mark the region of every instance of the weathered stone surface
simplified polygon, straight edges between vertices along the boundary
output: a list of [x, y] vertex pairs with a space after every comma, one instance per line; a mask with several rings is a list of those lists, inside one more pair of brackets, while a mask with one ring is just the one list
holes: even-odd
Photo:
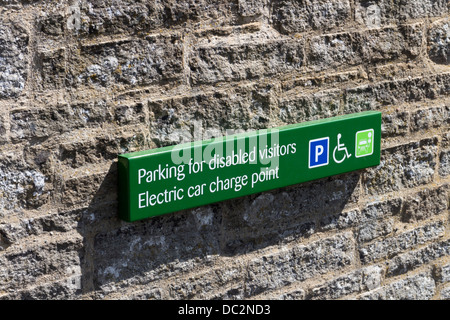
[[436, 286], [434, 281], [430, 274], [424, 273], [406, 278], [406, 279], [397, 281], [383, 287], [362, 295], [359, 298], [363, 300], [429, 300], [435, 294]]
[[[59, 278], [76, 275], [80, 277], [80, 258], [82, 247], [82, 241], [80, 237], [72, 237], [72, 239], [61, 239], [58, 241], [47, 242], [37, 245], [35, 244], [20, 250], [20, 246], [16, 246], [14, 251], [9, 250], [4, 254], [0, 256], [0, 262], [3, 267], [0, 271], [0, 291], [14, 294], [18, 287], [25, 288], [28, 286], [39, 284], [40, 278], [48, 276], [48, 277]], [[45, 295], [42, 291], [40, 294]]]
[[408, 131], [408, 127], [410, 115], [408, 112], [401, 111], [397, 112], [383, 113], [382, 116], [382, 138], [397, 136], [401, 136], [405, 135]]
[[97, 88], [134, 87], [180, 80], [183, 69], [182, 60], [183, 51], [180, 36], [174, 35], [150, 35], [141, 40], [125, 40], [101, 44], [95, 44], [81, 47], [80, 55], [72, 49], [69, 59], [69, 63], [74, 66], [66, 77], [66, 84], [77, 87], [81, 85], [92, 86]]
[[36, 168], [30, 167], [21, 159], [17, 155], [12, 152], [5, 152], [0, 157], [0, 218], [4, 215], [4, 210], [12, 210], [18, 208], [35, 208], [44, 204], [48, 199], [48, 195], [45, 188], [46, 184], [46, 176]]
[[444, 64], [448, 65], [450, 62], [450, 19], [445, 19], [443, 20], [437, 21], [432, 24], [428, 32], [428, 54], [431, 60], [439, 64]]
[[313, 300], [317, 300], [319, 299], [324, 300], [337, 299], [350, 294], [373, 290], [381, 286], [383, 279], [383, 269], [378, 266], [371, 266], [336, 278], [322, 285], [312, 288], [309, 292], [307, 298]]
[[353, 209], [355, 210], [346, 211], [335, 215], [331, 215], [324, 218], [320, 220], [320, 225], [321, 229], [326, 231], [334, 229], [342, 229], [347, 228], [353, 226], [357, 224], [361, 221], [362, 217], [361, 216], [361, 212], [357, 209]]
[[341, 107], [341, 90], [330, 90], [328, 91], [323, 91], [319, 93], [315, 93], [308, 95], [304, 95], [295, 92], [287, 93], [287, 97], [280, 101], [278, 106], [279, 110], [279, 119], [287, 124], [292, 123], [297, 123], [331, 117], [337, 116]]
[[213, 94], [200, 94], [178, 98], [164, 99], [149, 101], [149, 113], [151, 133], [151, 138], [158, 147], [199, 140], [204, 140], [229, 134], [266, 128], [270, 125], [275, 116], [272, 110], [273, 92], [276, 88], [272, 85], [264, 86], [243, 85], [229, 90], [217, 91]]
[[249, 5], [245, 7], [236, 1], [200, 0], [202, 1], [191, 0], [183, 1], [165, 0], [154, 2], [142, 1], [120, 1], [116, 0], [96, 1], [83, 1], [74, 4], [67, 9], [70, 14], [71, 20], [67, 27], [74, 35], [89, 36], [126, 33], [135, 34], [144, 34], [153, 30], [159, 30], [163, 28], [177, 28], [191, 24], [195, 27], [198, 23], [221, 25], [226, 23], [234, 24], [239, 17], [239, 11], [245, 16], [249, 14], [249, 9], [254, 11], [261, 8]]
[[394, 229], [394, 220], [391, 216], [399, 215], [401, 209], [402, 201], [401, 199], [397, 198], [386, 201], [368, 204], [362, 211], [358, 226], [357, 225], [356, 239], [360, 242], [367, 242], [379, 237], [389, 235]]
[[[347, 204], [357, 202], [359, 192], [357, 188], [359, 177], [358, 173], [354, 173], [325, 179], [279, 190], [264, 193], [251, 197], [232, 200], [221, 205], [220, 210], [225, 213], [222, 218], [223, 229], [222, 234], [224, 238], [223, 251], [228, 254], [235, 254], [257, 249], [284, 241], [290, 241], [300, 238], [307, 238], [313, 234], [320, 228], [333, 228], [336, 223], [333, 219], [339, 212], [344, 211]], [[316, 221], [320, 216], [324, 216], [322, 225], [318, 226]], [[349, 212], [349, 221], [353, 218], [353, 212]], [[338, 225], [343, 224], [348, 223], [339, 221]], [[337, 219], [347, 221], [343, 219]]]
[[420, 130], [425, 130], [433, 128], [445, 127], [450, 124], [450, 107], [443, 105], [419, 110], [412, 113], [411, 116], [410, 128], [412, 132]]
[[351, 264], [353, 260], [353, 241], [350, 233], [344, 233], [334, 237], [328, 238], [310, 243], [310, 244], [298, 246], [288, 250], [281, 250], [273, 254], [265, 255], [250, 262], [248, 268], [248, 275], [247, 286], [249, 295], [253, 295], [265, 291], [283, 287], [297, 281], [302, 281], [317, 275], [340, 269]]
[[27, 60], [28, 52], [29, 36], [19, 21], [12, 21], [3, 16], [0, 20], [0, 55], [3, 59], [0, 59], [0, 98], [12, 98], [16, 97], [24, 90], [28, 76], [28, 64]]
[[393, 1], [385, 0], [379, 0], [375, 1], [369, 0], [357, 0], [355, 10], [355, 20], [361, 24], [370, 28], [374, 28], [391, 23], [413, 19], [445, 15], [448, 11], [447, 1], [443, 0], [427, 0], [418, 2], [411, 0], [397, 0]]
[[421, 244], [431, 241], [435, 241], [442, 237], [445, 231], [445, 227], [443, 221], [436, 221], [438, 222], [433, 222], [404, 233], [381, 240], [379, 240], [364, 246], [359, 249], [360, 257], [363, 264], [365, 264], [385, 258], [392, 257], [396, 255], [412, 249]]
[[[189, 65], [191, 77], [194, 84], [214, 83], [222, 81], [233, 81], [251, 79], [256, 79], [298, 70], [303, 66], [304, 47], [305, 45], [303, 39], [293, 41], [289, 39], [284, 40], [248, 41], [241, 41], [239, 39], [224, 39], [216, 45], [212, 45], [197, 47], [193, 53], [189, 56]], [[224, 47], [224, 42], [232, 42]]]
[[449, 175], [450, 173], [450, 133], [449, 135], [448, 133], [443, 136], [441, 144], [441, 151], [439, 157], [439, 171], [440, 176], [445, 177]]
[[445, 287], [441, 289], [440, 296], [441, 300], [450, 300], [450, 285], [449, 285], [445, 286]]
[[39, 51], [35, 53], [34, 59], [36, 62], [36, 70], [35, 75], [36, 79], [35, 86], [37, 90], [51, 90], [64, 88], [66, 79], [66, 74], [68, 73], [66, 61], [66, 51], [63, 49], [55, 49], [44, 49]]
[[392, 28], [378, 29], [364, 32], [346, 33], [321, 36], [315, 37], [311, 39], [311, 48], [307, 58], [307, 66], [317, 71], [344, 66], [350, 66], [365, 63], [374, 63], [396, 59], [404, 54], [404, 48], [407, 47], [411, 56], [415, 56], [419, 54], [419, 48], [421, 44], [421, 29], [414, 26], [405, 26], [400, 30]]
[[332, 1], [321, 0], [303, 1], [292, 1], [276, 0], [273, 4], [272, 20], [275, 28], [284, 34], [288, 34], [307, 31], [316, 29], [325, 30], [342, 26], [351, 16], [351, 10], [350, 1], [346, 0]]
[[4, 223], [0, 224], [0, 235], [1, 239], [0, 244], [3, 243], [4, 246], [9, 246], [25, 240], [25, 238], [34, 235], [43, 235], [52, 232], [67, 232], [76, 229], [80, 215], [78, 212], [67, 212], [69, 213], [56, 214], [52, 214], [36, 218], [25, 218], [16, 223]]
[[[386, 277], [394, 276], [406, 273], [416, 268], [426, 264], [438, 258], [450, 255], [450, 240], [446, 240], [441, 242], [437, 242], [420, 249], [411, 251], [400, 255], [394, 258], [387, 263]], [[448, 281], [447, 269], [443, 268], [441, 272], [441, 276], [444, 281]]]
[[[126, 225], [110, 232], [97, 234], [95, 238], [94, 249], [95, 268], [94, 277], [97, 289], [107, 293], [114, 289], [114, 285], [117, 281], [133, 283], [137, 276], [143, 281], [150, 281], [188, 272], [195, 266], [206, 265], [219, 250], [218, 223], [220, 219], [220, 214], [206, 207], [192, 213], [178, 213], [155, 218], [140, 224]], [[183, 243], [179, 243], [179, 237], [182, 233], [184, 239]], [[111, 250], [111, 244], [116, 248]]]
[[382, 150], [380, 165], [372, 169], [368, 169], [364, 178], [364, 185], [365, 189], [368, 194], [380, 194], [393, 191], [397, 191], [405, 188], [409, 188], [426, 184], [432, 181], [437, 162], [437, 137], [425, 139], [420, 141], [394, 147], [388, 149]]
[[423, 220], [444, 212], [448, 207], [448, 199], [447, 186], [445, 186], [435, 189], [426, 189], [411, 196], [407, 197], [402, 213], [402, 220], [409, 222]]

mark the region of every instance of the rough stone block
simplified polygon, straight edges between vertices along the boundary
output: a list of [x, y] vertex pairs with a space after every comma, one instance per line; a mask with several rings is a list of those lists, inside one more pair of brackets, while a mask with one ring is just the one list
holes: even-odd
[[168, 292], [171, 299], [211, 299], [211, 297], [225, 299], [235, 298], [245, 290], [242, 280], [245, 278], [245, 267], [242, 265], [228, 261], [223, 263], [223, 265], [220, 269], [214, 268], [207, 268], [208, 271], [200, 272], [187, 278], [174, 279], [168, 286]]
[[357, 0], [355, 6], [355, 20], [361, 24], [369, 28], [376, 28], [386, 24], [402, 22], [413, 19], [445, 15], [448, 11], [446, 0], [426, 0], [422, 1], [406, 0], [397, 0], [393, 1], [385, 0]]
[[289, 34], [303, 32], [317, 29], [324, 30], [340, 27], [351, 18], [351, 10], [350, 1], [346, 0], [331, 1], [323, 0], [299, 1], [292, 1], [278, 0], [273, 2], [272, 17], [273, 25], [278, 31], [284, 34]]
[[425, 0], [421, 1], [407, 0], [397, 0], [393, 2], [395, 6], [398, 6], [398, 17], [400, 20], [413, 19], [428, 17], [438, 16], [442, 16], [448, 13], [449, 9], [448, 5], [448, 1], [444, 0]]
[[[116, 288], [114, 284], [120, 281], [131, 285], [136, 275], [140, 275], [140, 283], [166, 278], [176, 275], [187, 274], [194, 268], [201, 266], [207, 266], [215, 259], [214, 255], [219, 252], [220, 237], [218, 237], [221, 216], [219, 212], [209, 211], [208, 207], [204, 207], [197, 214], [209, 215], [210, 219], [197, 219], [195, 213], [180, 212], [150, 219], [139, 224], [125, 225], [121, 228], [104, 233], [100, 232], [95, 236], [94, 249], [94, 257], [95, 263], [94, 278], [96, 289], [106, 293]], [[180, 236], [184, 239], [180, 243]]]
[[4, 210], [11, 210], [19, 208], [36, 208], [41, 206], [48, 201], [48, 194], [46, 188], [46, 176], [36, 168], [28, 166], [19, 156], [12, 151], [3, 153], [0, 158], [0, 218], [3, 214]]
[[450, 173], [450, 134], [448, 133], [443, 135], [441, 143], [441, 151], [439, 157], [439, 171], [440, 176], [445, 177], [449, 175]]
[[415, 275], [405, 279], [399, 280], [383, 287], [361, 295], [358, 299], [367, 300], [428, 300], [432, 298], [436, 291], [436, 286], [434, 281], [430, 274], [426, 273]]
[[[413, 250], [409, 252], [399, 255], [392, 259], [388, 261], [387, 265], [386, 274], [387, 277], [395, 276], [399, 275], [404, 274], [421, 266], [427, 264], [436, 259], [446, 256], [450, 255], [450, 240], [444, 240], [444, 241], [433, 243], [423, 248], [417, 250]], [[441, 272], [441, 279], [446, 278], [446, 270], [443, 268]], [[448, 270], [447, 272], [447, 278], [448, 276]]]
[[399, 29], [391, 28], [375, 29], [363, 32], [344, 33], [318, 36], [311, 39], [310, 51], [307, 56], [307, 61], [306, 66], [314, 70], [318, 71], [345, 66], [351, 66], [366, 63], [374, 63], [391, 61], [397, 59], [403, 55], [406, 47], [411, 56], [419, 54], [419, 49], [421, 45], [421, 29], [415, 28], [411, 26], [406, 26]]
[[70, 236], [53, 242], [45, 241], [39, 244], [30, 245], [25, 248], [18, 246], [4, 254], [0, 256], [0, 264], [3, 266], [0, 271], [0, 290], [4, 292], [12, 293], [16, 292], [17, 288], [24, 288], [38, 284], [39, 279], [46, 276], [61, 277], [73, 276], [74, 270], [79, 270], [77, 273], [80, 275], [80, 258], [82, 250], [82, 238], [76, 233], [71, 233]]
[[247, 131], [268, 128], [276, 116], [273, 109], [273, 86], [238, 86], [232, 89], [218, 91], [211, 94], [200, 94], [176, 98], [149, 101], [149, 116], [153, 142], [159, 147], [198, 140], [204, 140], [225, 135]]
[[307, 95], [302, 94], [290, 96], [290, 95], [279, 102], [279, 119], [288, 124], [293, 123], [297, 123], [331, 117], [338, 115], [341, 105], [341, 90], [329, 90]]
[[356, 227], [356, 238], [358, 242], [367, 242], [379, 237], [389, 235], [394, 229], [394, 220], [390, 217], [400, 214], [402, 204], [402, 200], [399, 198], [368, 204], [361, 212], [361, 216], [359, 220], [359, 223]]
[[364, 25], [368, 28], [378, 28], [382, 26], [395, 21], [395, 7], [391, 5], [392, 2], [385, 0], [374, 1], [366, 0], [356, 0], [355, 5], [355, 20], [362, 25]]
[[79, 55], [72, 49], [68, 62], [74, 67], [66, 77], [66, 84], [77, 87], [81, 85], [92, 86], [99, 88], [130, 88], [158, 83], [166, 83], [180, 80], [183, 70], [182, 56], [183, 51], [180, 37], [175, 35], [151, 35], [139, 40], [128, 40], [83, 46]]
[[406, 102], [412, 102], [432, 100], [442, 97], [446, 97], [450, 92], [450, 74], [445, 73], [422, 77], [414, 77], [378, 82], [373, 84], [360, 86], [359, 87], [346, 89], [344, 97], [346, 104], [344, 108], [350, 110], [347, 112], [355, 112], [374, 109], [384, 106], [391, 105], [397, 105]]
[[435, 63], [448, 65], [450, 62], [450, 19], [445, 19], [443, 20], [437, 21], [432, 24], [428, 32], [428, 54], [431, 60], [435, 62]]
[[224, 40], [217, 45], [196, 47], [190, 56], [188, 62], [190, 70], [190, 75], [194, 84], [214, 83], [224, 81], [233, 81], [251, 79], [256, 79], [299, 70], [303, 66], [304, 46], [304, 40], [277, 40], [254, 41], [239, 41], [235, 44], [226, 42], [236, 41], [236, 39]]
[[380, 267], [375, 265], [355, 271], [351, 273], [338, 277], [319, 286], [312, 288], [308, 293], [307, 298], [313, 300], [324, 300], [337, 299], [347, 295], [375, 289], [379, 287], [383, 280], [383, 269]]
[[382, 150], [380, 165], [375, 168], [370, 168], [365, 172], [365, 176], [363, 181], [366, 193], [374, 195], [418, 186], [429, 183], [433, 180], [437, 158], [437, 144], [438, 140], [435, 136], [434, 138], [424, 139], [420, 141], [394, 147]]
[[107, 105], [105, 101], [98, 101], [87, 103], [79, 103], [71, 105], [59, 105], [52, 108], [39, 108], [13, 109], [10, 113], [11, 139], [15, 141], [24, 139], [49, 137], [57, 135], [65, 132], [69, 132], [75, 129], [86, 127], [95, 127], [112, 120], [112, 116], [108, 109]]
[[1, 59], [0, 60], [0, 98], [14, 98], [20, 95], [24, 88], [28, 77], [28, 64], [27, 60], [28, 52], [29, 37], [26, 31], [21, 25], [20, 21], [11, 21], [4, 16], [0, 20], [0, 41], [1, 45], [0, 52]]
[[52, 50], [40, 50], [35, 53], [34, 58], [36, 62], [36, 70], [35, 74], [36, 78], [35, 85], [36, 89], [41, 90], [51, 90], [60, 89], [64, 88], [65, 82], [66, 73], [67, 66], [65, 54], [65, 49], [54, 49]]
[[357, 234], [357, 242], [367, 242], [380, 237], [388, 235], [394, 230], [394, 219], [386, 219], [384, 220], [375, 220], [367, 222], [356, 229], [358, 229]]
[[435, 189], [430, 189], [428, 188], [413, 195], [407, 197], [404, 202], [404, 206], [402, 212], [402, 220], [408, 222], [412, 222], [427, 219], [435, 215], [437, 215], [446, 211], [448, 207], [448, 197], [447, 186], [443, 186]]
[[419, 245], [431, 241], [435, 241], [442, 237], [445, 232], [445, 224], [441, 221], [437, 221], [416, 228], [398, 235], [381, 240], [379, 240], [364, 246], [359, 249], [360, 257], [362, 263], [365, 264], [396, 255], [415, 248]]
[[325, 231], [336, 229], [344, 229], [353, 226], [357, 224], [361, 221], [361, 213], [359, 209], [355, 209], [333, 215], [327, 216], [321, 219], [319, 223], [321, 229]]
[[[60, 192], [54, 197], [62, 204], [68, 207], [79, 205], [89, 205], [93, 206], [102, 203], [117, 203], [117, 168], [114, 164], [105, 172], [89, 172], [89, 169], [85, 167], [83, 168], [70, 169], [66, 172], [62, 173], [62, 177], [57, 177], [63, 181], [61, 181]], [[117, 214], [116, 210], [113, 212], [109, 212], [109, 215]]]
[[[151, 2], [143, 0], [133, 1], [128, 1], [110, 0], [89, 2], [84, 0], [72, 5], [68, 10], [72, 19], [69, 30], [76, 35], [87, 36], [129, 33], [130, 34], [144, 34], [150, 31], [165, 28], [177, 28], [189, 25], [195, 25], [199, 23], [204, 23], [221, 25], [225, 23], [231, 24], [235, 22], [238, 14], [238, 1], [203, 0], [188, 0], [183, 2], [172, 0], [164, 0], [156, 2]], [[242, 12], [244, 15], [247, 11]]]
[[382, 138], [392, 137], [399, 136], [404, 136], [408, 132], [409, 120], [410, 116], [409, 112], [403, 111], [396, 111], [394, 112], [386, 112], [382, 114], [382, 128], [381, 126], [382, 134]]
[[269, 255], [264, 255], [251, 261], [248, 266], [248, 277], [247, 282], [248, 294], [251, 296], [269, 290], [277, 289], [298, 281], [303, 281], [314, 276], [341, 269], [351, 264], [353, 260], [353, 240], [351, 234], [345, 233], [320, 240], [304, 245], [300, 245], [288, 250], [281, 250]]
[[[448, 265], [441, 266], [439, 272], [439, 281], [442, 282], [450, 282], [450, 264], [446, 264]], [[445, 247], [448, 251], [448, 247], [449, 246]]]
[[450, 300], [450, 285], [446, 285], [448, 286], [443, 287], [440, 292], [440, 299], [443, 300]]
[[28, 218], [22, 219], [18, 222], [10, 223], [4, 223], [0, 224], [0, 249], [3, 244], [4, 248], [11, 245], [16, 244], [21, 241], [25, 242], [27, 237], [34, 235], [41, 236], [53, 232], [65, 232], [70, 231], [76, 228], [80, 214], [77, 212], [67, 212], [69, 213], [55, 214], [50, 214], [45, 216], [34, 218]]
[[450, 64], [450, 19], [444, 19], [446, 20], [437, 21], [433, 23], [428, 31], [428, 55], [433, 62], [440, 64]]
[[450, 123], [450, 107], [443, 105], [419, 110], [411, 113], [411, 117], [410, 126], [411, 132], [415, 132], [421, 130], [427, 130], [432, 128], [447, 127]]
[[0, 295], [0, 300], [76, 300], [82, 293], [81, 279], [82, 277], [80, 271], [73, 270], [74, 275], [58, 281], [50, 282], [27, 289], [15, 291], [5, 295]]
[[341, 212], [346, 211], [346, 205], [357, 202], [359, 191], [358, 187], [359, 177], [358, 172], [324, 179], [257, 195], [225, 202], [221, 205], [220, 210], [224, 213], [222, 218], [223, 224], [222, 233], [224, 237], [223, 250], [228, 254], [236, 254], [240, 252], [246, 252], [285, 241], [308, 237], [317, 231], [318, 227], [315, 222], [317, 217], [324, 216], [321, 228], [330, 229], [351, 224], [354, 218], [354, 212], [350, 211], [347, 217], [334, 219]]

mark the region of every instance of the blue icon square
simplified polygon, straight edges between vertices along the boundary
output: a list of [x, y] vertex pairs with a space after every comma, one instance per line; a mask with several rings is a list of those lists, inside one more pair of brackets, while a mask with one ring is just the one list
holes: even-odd
[[324, 138], [316, 139], [309, 141], [309, 168], [311, 168], [328, 165], [329, 161], [329, 136]]

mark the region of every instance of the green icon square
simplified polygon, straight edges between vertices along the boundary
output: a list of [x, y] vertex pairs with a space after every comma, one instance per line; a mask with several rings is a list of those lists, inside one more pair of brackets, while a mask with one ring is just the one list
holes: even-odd
[[368, 156], [372, 154], [374, 149], [374, 131], [373, 129], [369, 129], [367, 130], [359, 131], [356, 133], [356, 137], [355, 156], [357, 157], [361, 157]]

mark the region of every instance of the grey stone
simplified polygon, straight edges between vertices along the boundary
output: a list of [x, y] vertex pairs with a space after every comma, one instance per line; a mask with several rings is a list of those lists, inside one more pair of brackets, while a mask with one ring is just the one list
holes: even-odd
[[[0, 211], [11, 210], [18, 208], [35, 208], [44, 204], [48, 197], [45, 189], [46, 185], [46, 176], [40, 171], [28, 166], [15, 155], [10, 153], [4, 153], [0, 159]], [[3, 215], [0, 212], [0, 217]]]
[[68, 60], [72, 64], [77, 65], [76, 69], [69, 70], [69, 74], [66, 77], [66, 83], [76, 87], [81, 85], [107, 88], [112, 87], [130, 87], [143, 86], [161, 82], [179, 81], [183, 72], [182, 59], [182, 46], [180, 37], [176, 35], [152, 35], [140, 40], [127, 40], [98, 45], [98, 44], [82, 47], [80, 54], [72, 50]]
[[276, 0], [273, 5], [272, 20], [275, 28], [284, 34], [296, 33], [320, 29], [325, 30], [342, 26], [351, 16], [351, 10], [350, 1], [346, 0], [332, 1], [321, 0], [305, 1], [290, 1]]
[[336, 278], [317, 287], [313, 287], [308, 293], [307, 299], [318, 300], [318, 299], [323, 300], [337, 299], [350, 294], [358, 293], [369, 290], [373, 290], [379, 287], [383, 280], [383, 269], [378, 266], [370, 266]]
[[440, 294], [440, 299], [443, 300], [450, 300], [450, 285], [449, 285], [445, 286], [445, 287], [441, 289]]
[[441, 151], [439, 157], [439, 169], [438, 171], [440, 176], [445, 177], [449, 175], [450, 173], [450, 133], [449, 135], [448, 133], [443, 135], [441, 143]]
[[429, 218], [433, 216], [441, 213], [447, 210], [448, 204], [448, 196], [447, 187], [443, 186], [435, 189], [426, 189], [406, 198], [402, 212], [402, 220], [410, 222], [414, 221], [423, 220]]
[[[82, 241], [80, 237], [73, 237], [58, 241], [42, 241], [44, 243], [32, 244], [22, 249], [18, 245], [0, 256], [0, 262], [3, 267], [0, 271], [0, 290], [4, 292], [15, 293], [18, 288], [24, 288], [38, 284], [39, 279], [46, 276], [49, 277], [63, 278], [70, 277], [66, 283], [65, 289], [73, 288], [73, 280], [79, 279], [81, 270], [80, 261], [82, 246]], [[34, 290], [37, 296], [45, 297], [45, 290]]]
[[439, 64], [446, 64], [446, 65], [450, 63], [450, 28], [449, 19], [445, 19], [443, 20], [434, 22], [431, 26], [428, 32], [428, 54], [431, 60]]
[[385, 239], [379, 240], [361, 247], [359, 250], [361, 262], [365, 264], [397, 255], [406, 251], [413, 249], [419, 245], [432, 241], [435, 241], [442, 237], [445, 231], [444, 225], [442, 221], [436, 221], [417, 228], [398, 235], [392, 236]]
[[410, 128], [412, 132], [423, 130], [427, 130], [433, 128], [443, 127], [448, 125], [450, 120], [450, 110], [448, 106], [443, 105], [440, 106], [419, 110], [411, 114]]
[[360, 295], [358, 299], [367, 300], [428, 300], [432, 298], [436, 291], [436, 286], [432, 277], [428, 273], [423, 273], [397, 281], [365, 294]]
[[344, 66], [350, 66], [365, 63], [374, 63], [396, 59], [403, 55], [405, 46], [410, 50], [410, 55], [415, 56], [419, 54], [419, 49], [421, 42], [420, 38], [421, 30], [410, 26], [406, 26], [401, 29], [388, 28], [380, 29], [375, 29], [365, 32], [345, 33], [321, 36], [315, 37], [311, 39], [310, 51], [307, 58], [307, 66], [317, 71]]
[[365, 189], [368, 194], [379, 194], [422, 185], [431, 182], [433, 178], [436, 166], [437, 156], [437, 137], [425, 139], [420, 141], [394, 147], [388, 149], [382, 150], [381, 160], [380, 165], [373, 169], [368, 169], [364, 178], [364, 185]]
[[200, 46], [191, 54], [188, 61], [192, 82], [197, 85], [208, 83], [214, 83], [222, 81], [232, 81], [261, 78], [298, 70], [302, 67], [303, 63], [304, 40], [278, 40], [260, 41], [256, 40], [248, 41], [243, 41], [237, 40], [237, 44], [231, 43], [225, 46], [223, 44], [227, 42], [236, 41], [236, 39], [224, 39], [216, 45]]
[[28, 75], [28, 63], [27, 61], [29, 36], [23, 27], [16, 21], [12, 21], [5, 18], [0, 19], [0, 55], [3, 59], [0, 59], [0, 98], [12, 98], [16, 97], [24, 90]]
[[[450, 255], [450, 240], [445, 241], [433, 243], [423, 248], [405, 253], [397, 256], [389, 261], [388, 260], [387, 267], [386, 276], [394, 276], [406, 273], [430, 262], [441, 257]], [[441, 277], [445, 282], [447, 269], [442, 268]]]
[[316, 241], [306, 245], [301, 245], [288, 250], [281, 250], [276, 253], [268, 255], [264, 255], [251, 261], [248, 266], [247, 293], [250, 296], [260, 293], [264, 291], [276, 289], [298, 281], [303, 281], [314, 276], [320, 275], [328, 272], [341, 269], [351, 264], [353, 260], [353, 243], [350, 233], [345, 233], [336, 236]]
[[382, 125], [381, 129], [383, 138], [390, 137], [400, 136], [404, 136], [408, 131], [409, 120], [410, 116], [409, 112], [399, 111], [400, 112], [382, 113]]

